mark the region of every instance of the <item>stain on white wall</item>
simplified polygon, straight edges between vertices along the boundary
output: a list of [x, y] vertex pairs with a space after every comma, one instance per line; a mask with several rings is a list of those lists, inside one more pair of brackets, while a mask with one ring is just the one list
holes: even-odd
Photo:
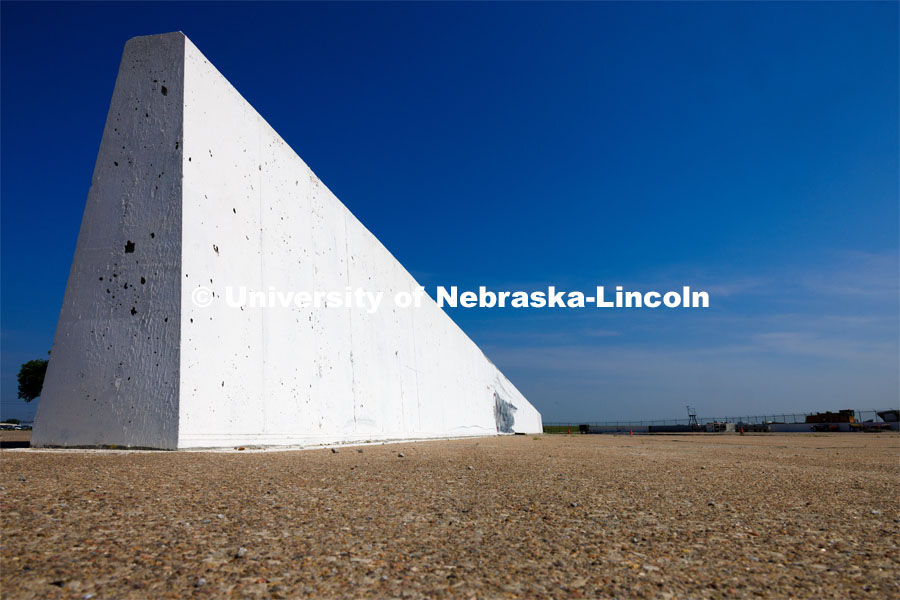
[[[412, 292], [419, 284], [327, 188], [182, 33], [136, 38], [126, 45], [81, 230], [34, 431], [33, 445], [108, 445], [167, 448], [313, 444], [396, 439], [416, 439], [541, 431], [541, 415], [429, 297], [421, 308], [397, 308], [387, 301], [376, 313], [346, 308], [234, 308], [225, 302], [226, 287], [246, 286], [250, 291], [369, 289], [392, 297], [398, 291]], [[192, 303], [192, 294], [201, 286], [213, 292], [212, 304], [201, 308]], [[110, 276], [116, 284], [105, 292]]]

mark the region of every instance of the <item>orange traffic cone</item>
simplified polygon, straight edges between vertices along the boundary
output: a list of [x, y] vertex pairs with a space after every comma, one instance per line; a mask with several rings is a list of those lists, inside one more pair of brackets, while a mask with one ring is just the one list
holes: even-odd
[[742, 426], [740, 429], [740, 435], [744, 436], [744, 431]]
[[630, 436], [633, 436], [633, 429], [630, 429]]

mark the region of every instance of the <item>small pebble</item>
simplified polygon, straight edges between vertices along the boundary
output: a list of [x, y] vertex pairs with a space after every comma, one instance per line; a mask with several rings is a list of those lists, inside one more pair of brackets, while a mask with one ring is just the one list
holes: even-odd
[[403, 458], [405, 456], [402, 452], [397, 454], [398, 458]]
[[573, 508], [578, 506], [578, 503], [576, 502], [571, 502], [570, 505], [570, 507], [574, 507]]
[[200, 587], [205, 586], [206, 582], [205, 578], [200, 578], [195, 581], [194, 586], [196, 587]]
[[363, 453], [363, 449], [362, 448], [358, 448], [357, 450], [357, 454], [358, 453], [362, 454]]
[[331, 452], [334, 454], [340, 453], [338, 452], [340, 451], [336, 448], [331, 448]]
[[243, 547], [239, 547], [236, 552], [235, 554], [235, 558], [241, 558], [245, 557], [247, 553], [247, 549]]
[[474, 470], [474, 467], [470, 465], [471, 466], [467, 466], [467, 470]]

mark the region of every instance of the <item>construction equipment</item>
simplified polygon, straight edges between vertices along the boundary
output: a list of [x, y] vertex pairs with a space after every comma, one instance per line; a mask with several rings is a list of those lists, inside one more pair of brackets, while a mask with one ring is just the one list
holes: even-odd
[[699, 431], [701, 430], [696, 414], [696, 409], [688, 405], [687, 409], [689, 420], [689, 424], [691, 431]]
[[807, 415], [805, 419], [806, 423], [855, 423], [854, 409], [845, 409], [838, 412], [832, 412], [830, 411], [817, 413], [813, 415]]

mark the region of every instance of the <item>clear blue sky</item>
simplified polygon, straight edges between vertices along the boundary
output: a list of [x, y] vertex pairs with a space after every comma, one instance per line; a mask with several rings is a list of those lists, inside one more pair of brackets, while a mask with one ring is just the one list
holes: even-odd
[[898, 3], [236, 4], [1, 3], [2, 149], [2, 416], [31, 417], [34, 408], [16, 400], [15, 373], [24, 360], [45, 356], [51, 344], [123, 44], [132, 36], [182, 30], [354, 213], [423, 284], [528, 289], [554, 284], [584, 290], [600, 284], [662, 289], [686, 283], [711, 291], [709, 311], [511, 310], [451, 309], [450, 314], [550, 421], [681, 417], [688, 402], [710, 415], [897, 406], [900, 392], [898, 301]]

